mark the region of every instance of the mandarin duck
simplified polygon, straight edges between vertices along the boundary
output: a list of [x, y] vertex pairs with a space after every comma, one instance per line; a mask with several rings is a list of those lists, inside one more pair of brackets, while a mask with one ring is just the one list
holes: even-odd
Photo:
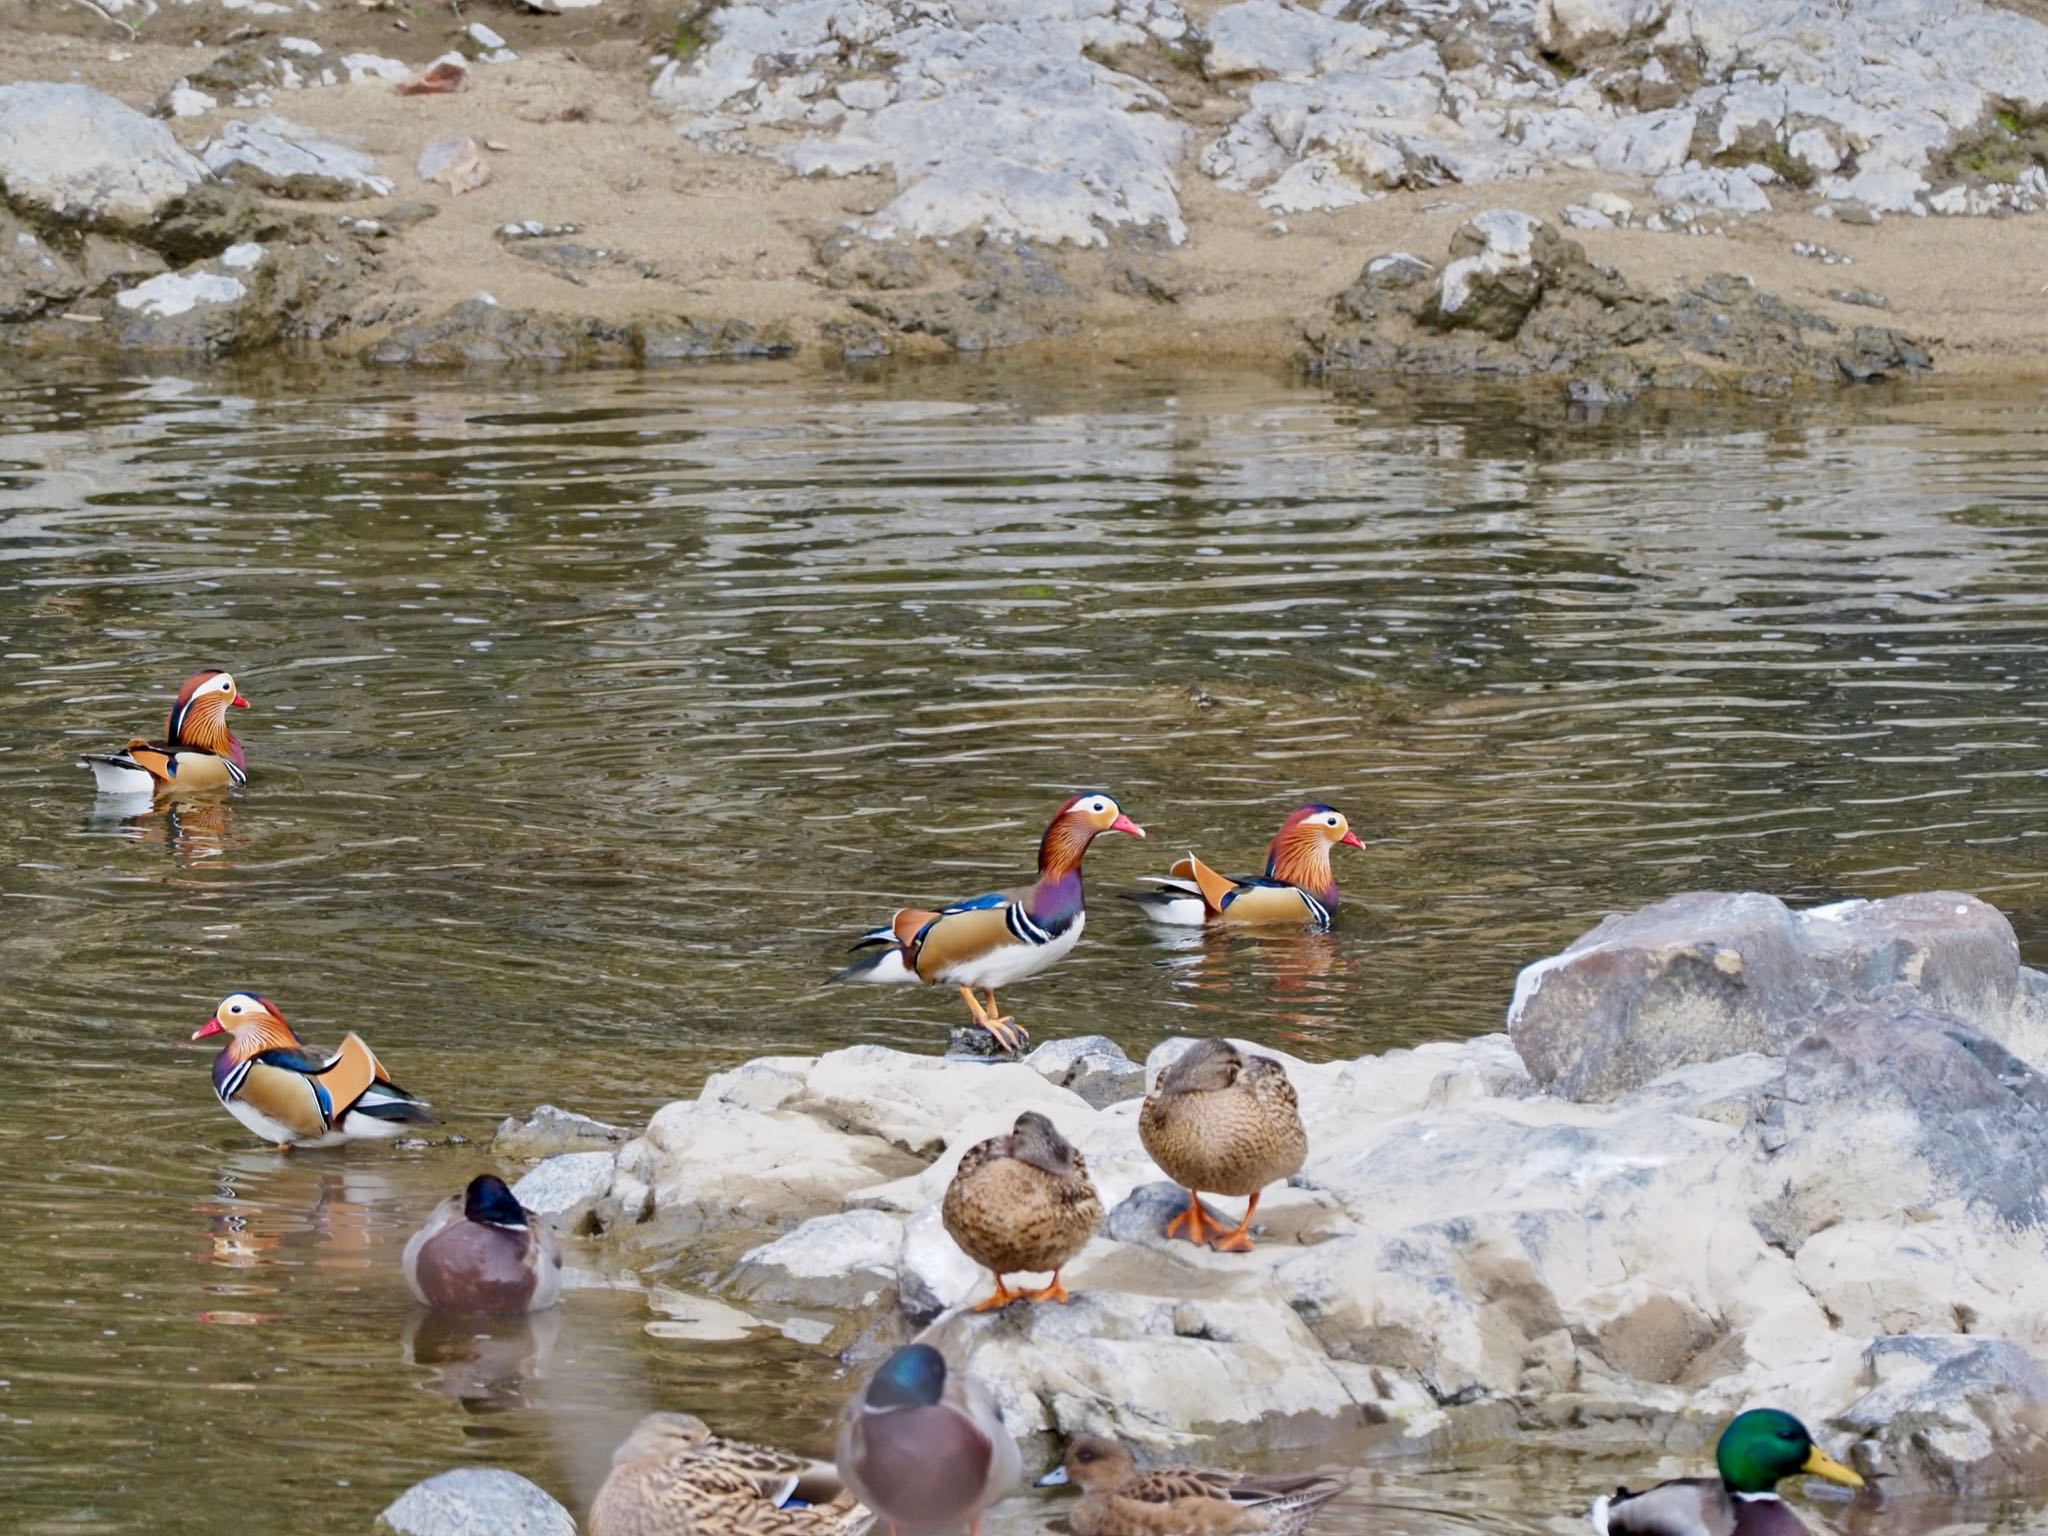
[[1319, 930], [1330, 927], [1340, 904], [1330, 856], [1332, 846], [1364, 847], [1342, 814], [1327, 805], [1310, 804], [1290, 813], [1271, 842], [1263, 876], [1228, 877], [1214, 871], [1191, 852], [1174, 865], [1168, 876], [1147, 878], [1158, 890], [1124, 893], [1157, 922], [1180, 926], [1197, 926], [1213, 922], [1257, 926], [1306, 925]]
[[[1226, 1039], [1197, 1041], [1161, 1072], [1139, 1113], [1141, 1143], [1157, 1165], [1190, 1193], [1188, 1208], [1167, 1225], [1166, 1236], [1180, 1235], [1223, 1251], [1248, 1251], [1254, 1246], [1248, 1232], [1263, 1188], [1298, 1173], [1306, 1158], [1307, 1144], [1294, 1089], [1277, 1059], [1243, 1052]], [[1250, 1197], [1244, 1217], [1235, 1229], [1225, 1230], [1204, 1215], [1200, 1194], [1205, 1193]]]
[[329, 1146], [357, 1139], [387, 1139], [401, 1136], [409, 1126], [435, 1123], [425, 1104], [392, 1081], [367, 1045], [350, 1032], [335, 1052], [325, 1056], [307, 1049], [275, 1007], [261, 996], [240, 991], [224, 998], [211, 1018], [191, 1036], [196, 1040], [223, 1033], [230, 1037], [215, 1059], [212, 1076], [216, 1097], [237, 1120], [283, 1152], [296, 1145]]
[[1323, 1505], [1342, 1492], [1344, 1484], [1326, 1476], [1260, 1477], [1188, 1467], [1140, 1471], [1127, 1448], [1116, 1440], [1089, 1435], [1072, 1441], [1062, 1464], [1038, 1480], [1038, 1486], [1078, 1485], [1083, 1494], [1067, 1517], [1074, 1536], [1233, 1536], [1237, 1533], [1266, 1533], [1270, 1536], [1299, 1536]]
[[873, 1515], [854, 1501], [832, 1466], [773, 1448], [721, 1439], [693, 1414], [655, 1413], [645, 1416], [613, 1455], [612, 1468], [590, 1509], [589, 1536], [670, 1536], [674, 1533], [744, 1533], [748, 1536], [857, 1536], [873, 1523]]
[[1775, 1491], [1780, 1480], [1804, 1473], [1854, 1489], [1864, 1486], [1862, 1477], [1821, 1450], [1798, 1418], [1778, 1410], [1761, 1409], [1740, 1413], [1724, 1430], [1715, 1449], [1718, 1477], [1671, 1480], [1636, 1494], [1624, 1488], [1595, 1500], [1590, 1513], [1591, 1526], [1602, 1536], [1803, 1536], [1806, 1528]]
[[[1085, 918], [1081, 863], [1091, 843], [1102, 832], [1116, 832], [1143, 838], [1145, 834], [1106, 793], [1081, 793], [1066, 800], [1048, 826], [1040, 843], [1037, 882], [1029, 887], [989, 893], [937, 910], [908, 908], [897, 911], [889, 924], [864, 934], [852, 947], [876, 950], [832, 977], [831, 981], [943, 984], [957, 987], [974, 1018], [1013, 1056], [1027, 1033], [999, 1011], [994, 990], [1045, 971], [1072, 950], [1082, 934]], [[975, 987], [987, 992], [986, 1008], [974, 995]]]
[[961, 1372], [949, 1370], [941, 1353], [927, 1344], [911, 1344], [894, 1352], [850, 1403], [842, 1418], [835, 1461], [847, 1487], [890, 1528], [893, 1536], [955, 1536], [966, 1525], [978, 1536], [982, 1514], [1018, 1484], [1022, 1470], [1021, 1455], [986, 1386]]
[[407, 1243], [401, 1261], [408, 1288], [416, 1300], [432, 1310], [457, 1315], [513, 1315], [543, 1310], [558, 1303], [562, 1287], [562, 1258], [552, 1229], [532, 1218], [501, 1178], [487, 1174], [473, 1178], [462, 1194], [446, 1197]]
[[[995, 1294], [975, 1305], [976, 1312], [999, 1308], [1015, 1300], [1066, 1302], [1068, 1294], [1060, 1281], [1060, 1270], [1082, 1250], [1103, 1219], [1103, 1208], [1080, 1152], [1039, 1112], [1020, 1114], [1011, 1132], [979, 1142], [965, 1153], [946, 1191], [941, 1210], [943, 1226], [964, 1253], [995, 1273]], [[1020, 1272], [1051, 1274], [1050, 1284], [1040, 1290], [1012, 1291], [1005, 1284], [1006, 1274]]]
[[204, 669], [187, 680], [179, 690], [166, 721], [163, 743], [153, 744], [134, 738], [119, 752], [84, 755], [79, 765], [92, 768], [98, 793], [123, 795], [160, 794], [176, 789], [209, 790], [246, 784], [247, 768], [242, 746], [227, 725], [227, 709], [250, 707], [230, 674], [219, 669]]

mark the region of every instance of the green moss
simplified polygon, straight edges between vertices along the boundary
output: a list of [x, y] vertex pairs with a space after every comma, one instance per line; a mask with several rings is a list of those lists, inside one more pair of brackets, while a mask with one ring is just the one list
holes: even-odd
[[696, 4], [687, 6], [680, 15], [669, 48], [672, 58], [685, 61], [704, 48], [711, 40], [710, 16], [719, 7], [715, 0], [702, 0]]

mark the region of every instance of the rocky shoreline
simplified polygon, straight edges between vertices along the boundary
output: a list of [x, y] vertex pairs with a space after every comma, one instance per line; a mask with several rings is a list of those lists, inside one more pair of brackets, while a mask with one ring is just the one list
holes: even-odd
[[[1216, 1445], [1238, 1455], [1297, 1450], [1343, 1432], [1373, 1455], [1407, 1455], [1507, 1435], [1540, 1443], [1702, 1445], [1732, 1411], [1770, 1402], [1850, 1440], [1852, 1460], [1896, 1491], [1990, 1496], [2036, 1485], [2048, 1439], [2048, 977], [2022, 967], [2010, 924], [1970, 896], [1931, 893], [1792, 912], [1768, 895], [1687, 895], [1608, 922], [1521, 976], [1503, 1034], [1315, 1065], [1280, 1055], [1299, 1094], [1311, 1152], [1301, 1173], [1262, 1204], [1256, 1251], [1218, 1254], [1161, 1235], [1181, 1196], [1142, 1153], [1134, 1124], [1143, 1085], [1188, 1042], [1161, 1042], [1141, 1067], [1105, 1038], [1047, 1043], [1019, 1063], [917, 1056], [873, 1046], [745, 1063], [659, 1111], [637, 1137], [551, 1109], [500, 1132], [501, 1158], [543, 1156], [516, 1188], [523, 1203], [661, 1280], [649, 1303], [670, 1316], [775, 1331], [857, 1366], [912, 1338], [927, 1338], [989, 1383], [1028, 1454], [1048, 1458], [1067, 1435], [1108, 1431], [1160, 1454]], [[960, 1154], [1028, 1108], [1042, 1111], [1083, 1151], [1109, 1216], [1065, 1277], [1075, 1300], [978, 1315], [964, 1309], [987, 1282], [942, 1230], [938, 1204]]]
[[1654, 387], [1771, 395], [1925, 373], [2032, 376], [2048, 358], [2032, 219], [2048, 197], [2048, 26], [2024, 10], [1960, 0], [1931, 22], [1906, 0], [1846, 8], [1811, 0], [1363, 0], [1318, 9], [1271, 0], [1043, 0], [1026, 8], [852, 0], [635, 9], [619, 0], [550, 15], [506, 7], [475, 18], [317, 7], [294, 0], [119, 1], [107, 17], [37, 10], [0, 47], [0, 341], [17, 355], [94, 352], [203, 356], [299, 349], [380, 366], [576, 365], [792, 357], [802, 366], [1027, 350], [1106, 362], [1221, 360], [1347, 374], [1515, 375], [1555, 381], [1581, 404], [1616, 404]]

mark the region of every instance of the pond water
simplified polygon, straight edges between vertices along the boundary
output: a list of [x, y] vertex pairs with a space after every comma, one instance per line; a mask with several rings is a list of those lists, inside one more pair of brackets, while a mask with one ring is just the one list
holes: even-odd
[[[629, 1123], [746, 1056], [872, 1040], [937, 1051], [959, 1004], [943, 992], [819, 989], [850, 937], [904, 900], [954, 897], [1022, 876], [1045, 818], [1071, 788], [1109, 787], [1153, 837], [1105, 842], [1090, 859], [1095, 916], [1070, 962], [1005, 999], [1038, 1038], [1102, 1030], [1139, 1052], [1168, 1033], [1231, 1030], [1316, 1058], [1497, 1029], [1516, 971], [1612, 911], [1688, 887], [1764, 888], [1801, 901], [1953, 885], [2005, 907], [2033, 963], [2048, 959], [2042, 740], [2048, 713], [2048, 408], [2038, 395], [1883, 394], [1719, 412], [1693, 402], [1588, 422], [1525, 395], [1337, 394], [1266, 378], [1099, 379], [962, 369], [832, 381], [754, 370], [432, 382], [352, 371], [113, 375], [15, 369], [0, 390], [0, 1050], [0, 1529], [25, 1532], [359, 1530], [406, 1483], [455, 1463], [511, 1465], [581, 1509], [623, 1427], [647, 1405], [694, 1408], [730, 1430], [819, 1447], [844, 1384], [831, 1360], [791, 1342], [678, 1340], [631, 1276], [602, 1267], [541, 1325], [482, 1341], [415, 1325], [395, 1256], [432, 1201], [484, 1166], [495, 1121], [545, 1099]], [[225, 991], [267, 992], [317, 1042], [357, 1028], [468, 1144], [277, 1157], [214, 1104], [194, 1029]], [[1370, 846], [1338, 853], [1346, 909], [1332, 936], [1216, 944], [1165, 940], [1110, 895], [1190, 846], [1239, 867], [1304, 799], [1345, 808]], [[1681, 1464], [1538, 1454], [1504, 1439], [1421, 1464], [1372, 1462], [1328, 1531], [1571, 1530], [1588, 1491]], [[254, 774], [246, 796], [132, 817], [100, 815], [75, 756], [157, 728], [178, 680], [209, 661], [232, 666], [256, 709], [238, 718]], [[1969, 1510], [1867, 1514], [1840, 1529], [1985, 1529]], [[1030, 1530], [1059, 1507], [1042, 1501], [1004, 1517]]]

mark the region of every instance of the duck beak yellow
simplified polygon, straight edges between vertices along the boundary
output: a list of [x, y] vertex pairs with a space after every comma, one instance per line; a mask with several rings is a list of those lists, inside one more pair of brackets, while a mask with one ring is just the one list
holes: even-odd
[[1864, 1487], [1864, 1479], [1856, 1472], [1829, 1456], [1816, 1444], [1810, 1450], [1808, 1457], [1801, 1469], [1804, 1473], [1852, 1488]]

